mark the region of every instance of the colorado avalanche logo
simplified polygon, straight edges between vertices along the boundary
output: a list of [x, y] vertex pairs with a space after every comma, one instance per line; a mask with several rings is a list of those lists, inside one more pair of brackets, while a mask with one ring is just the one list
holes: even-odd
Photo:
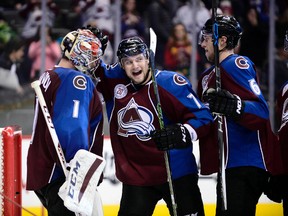
[[83, 76], [77, 76], [73, 79], [73, 83], [74, 87], [81, 90], [85, 90], [87, 88], [86, 84], [87, 86], [87, 82], [85, 77]]
[[150, 135], [151, 131], [155, 130], [154, 126], [152, 124], [154, 118], [152, 113], [147, 109], [145, 107], [141, 106], [138, 105], [133, 98], [129, 101], [129, 102], [126, 107], [122, 108], [117, 114], [118, 122], [118, 129], [119, 127], [117, 134], [124, 137], [127, 137], [131, 135], [136, 135], [138, 139], [142, 141], [146, 141], [150, 139]]
[[186, 85], [187, 83], [187, 81], [182, 77], [177, 74], [176, 73], [173, 77], [173, 79], [176, 85], [183, 86], [181, 85]]
[[248, 60], [243, 57], [244, 56], [240, 56], [235, 59], [235, 63], [237, 66], [238, 67], [241, 69], [248, 69], [249, 67]]

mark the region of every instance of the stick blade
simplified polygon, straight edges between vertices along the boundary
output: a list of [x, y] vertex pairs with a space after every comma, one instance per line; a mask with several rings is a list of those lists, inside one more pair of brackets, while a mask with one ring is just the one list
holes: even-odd
[[157, 43], [157, 37], [153, 29], [151, 28], [149, 28], [150, 34], [150, 49], [154, 54], [155, 55]]
[[37, 80], [31, 83], [31, 87], [35, 89], [37, 86], [40, 86], [40, 82], [41, 81]]

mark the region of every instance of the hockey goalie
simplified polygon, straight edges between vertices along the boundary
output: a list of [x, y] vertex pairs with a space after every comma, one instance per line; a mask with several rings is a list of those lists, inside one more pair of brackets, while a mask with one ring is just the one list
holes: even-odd
[[45, 71], [38, 80], [31, 84], [36, 93], [34, 122], [31, 143], [29, 147], [27, 159], [27, 190], [33, 190], [47, 210], [49, 215], [63, 215], [67, 216], [72, 215], [95, 215], [99, 216], [103, 215], [101, 199], [97, 190], [97, 186], [102, 182], [102, 173], [105, 165], [105, 161], [102, 157], [103, 145], [103, 120], [102, 103], [96, 90], [95, 81], [91, 75], [98, 65], [105, 48], [95, 34], [87, 29], [78, 29], [78, 30], [70, 32], [64, 37], [61, 43], [62, 57], [59, 62], [53, 69]]

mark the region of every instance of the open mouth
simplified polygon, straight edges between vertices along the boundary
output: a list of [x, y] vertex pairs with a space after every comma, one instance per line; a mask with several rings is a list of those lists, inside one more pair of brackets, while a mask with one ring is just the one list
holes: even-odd
[[133, 72], [133, 76], [137, 76], [141, 74], [142, 71], [137, 71], [139, 72]]

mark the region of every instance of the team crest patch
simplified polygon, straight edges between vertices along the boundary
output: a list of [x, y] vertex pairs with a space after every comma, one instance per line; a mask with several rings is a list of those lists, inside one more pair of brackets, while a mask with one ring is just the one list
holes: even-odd
[[126, 106], [121, 109], [117, 112], [118, 125], [118, 129], [117, 134], [120, 136], [126, 137], [134, 135], [140, 140], [142, 141], [146, 141], [150, 139], [150, 138], [149, 134], [155, 129], [152, 123], [154, 119], [154, 117], [151, 111], [145, 107], [141, 106], [135, 102], [134, 98], [132, 98]]
[[128, 91], [126, 86], [122, 84], [119, 84], [115, 86], [114, 91], [115, 98], [120, 99], [124, 98], [127, 94]]
[[201, 82], [203, 91], [204, 93], [208, 88], [208, 84], [209, 76], [211, 75], [207, 74], [209, 75], [205, 75], [202, 80], [202, 84]]
[[85, 77], [81, 75], [76, 76], [73, 80], [73, 83], [74, 87], [81, 90], [85, 90], [87, 87], [87, 81]]
[[243, 57], [244, 56], [240, 56], [236, 58], [235, 61], [236, 66], [241, 69], [248, 69], [249, 67], [248, 60]]
[[251, 79], [247, 82], [249, 82], [250, 87], [254, 93], [254, 94], [259, 95], [261, 94], [261, 91], [255, 79]]
[[188, 84], [187, 83], [187, 82], [183, 77], [178, 75], [179, 74], [175, 74], [173, 77], [174, 82], [176, 85], [180, 85], [180, 86]]

